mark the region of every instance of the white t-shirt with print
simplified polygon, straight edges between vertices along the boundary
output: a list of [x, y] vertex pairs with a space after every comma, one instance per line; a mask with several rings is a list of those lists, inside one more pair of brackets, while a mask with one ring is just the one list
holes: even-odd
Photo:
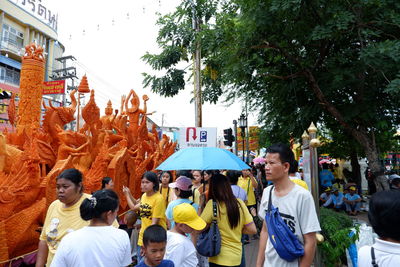
[[95, 267], [116, 267], [127, 266], [132, 263], [131, 256], [131, 248], [128, 233], [112, 226], [87, 226], [71, 233], [65, 236], [61, 241], [51, 265], [51, 267]]
[[[320, 226], [316, 212], [313, 198], [310, 192], [300, 186], [295, 184], [292, 190], [286, 195], [282, 197], [277, 197], [273, 190], [272, 195], [272, 205], [278, 209], [282, 218], [291, 230], [298, 238], [301, 243], [304, 244], [303, 235], [308, 233], [321, 231]], [[272, 244], [268, 239], [265, 254], [264, 266], [295, 267], [299, 266], [299, 260], [294, 260], [293, 262], [289, 262], [281, 258], [280, 258]], [[259, 217], [265, 220], [266, 211], [268, 208], [269, 195], [272, 185], [264, 189], [262, 198], [259, 209]]]
[[177, 233], [169, 231], [167, 231], [167, 241], [166, 252], [164, 258], [173, 261], [175, 266], [184, 267], [190, 267], [197, 266], [198, 262], [198, 259], [196, 255], [196, 250], [191, 240], [187, 237]]

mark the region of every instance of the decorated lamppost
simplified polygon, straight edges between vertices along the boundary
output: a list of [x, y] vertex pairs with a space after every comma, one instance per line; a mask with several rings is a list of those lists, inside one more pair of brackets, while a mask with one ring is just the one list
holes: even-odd
[[310, 136], [310, 140], [309, 145], [310, 149], [311, 177], [311, 190], [314, 200], [317, 213], [317, 214], [319, 218], [319, 183], [318, 162], [318, 158], [317, 149], [320, 145], [320, 141], [317, 138], [317, 129], [314, 124], [313, 122], [312, 122], [308, 129], [308, 132]]
[[238, 121], [239, 127], [241, 128], [242, 146], [242, 160], [245, 161], [245, 130], [247, 127], [247, 117], [242, 113], [239, 118]]

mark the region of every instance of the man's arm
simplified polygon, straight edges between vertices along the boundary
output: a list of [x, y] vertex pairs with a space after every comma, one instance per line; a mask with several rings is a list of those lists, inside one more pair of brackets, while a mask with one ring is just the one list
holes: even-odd
[[315, 232], [311, 232], [304, 235], [303, 234], [304, 242], [304, 254], [302, 258], [301, 256], [300, 263], [299, 267], [310, 267], [313, 261], [315, 255], [316, 245], [316, 234]]
[[262, 229], [260, 233], [259, 243], [259, 247], [256, 265], [257, 267], [261, 267], [264, 265], [265, 257], [266, 246], [268, 238], [268, 233], [265, 221], [263, 223]]

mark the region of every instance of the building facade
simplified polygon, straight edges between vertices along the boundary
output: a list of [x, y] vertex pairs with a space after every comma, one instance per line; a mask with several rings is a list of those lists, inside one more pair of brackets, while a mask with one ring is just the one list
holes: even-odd
[[58, 16], [44, 5], [41, 0], [0, 0], [0, 97], [0, 132], [5, 128], [12, 129], [8, 121], [7, 108], [9, 100], [7, 98], [13, 91], [18, 97], [21, 66], [21, 62], [25, 46], [33, 42], [44, 47], [44, 52], [46, 59], [44, 81], [50, 81], [54, 70], [63, 68], [62, 64], [55, 59], [61, 57], [65, 49], [61, 43], [57, 40], [57, 30]]

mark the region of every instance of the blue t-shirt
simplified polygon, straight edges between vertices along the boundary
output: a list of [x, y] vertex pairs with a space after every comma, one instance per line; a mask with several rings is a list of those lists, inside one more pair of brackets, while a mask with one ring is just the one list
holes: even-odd
[[322, 170], [319, 174], [321, 185], [324, 187], [332, 187], [332, 183], [334, 180], [335, 179], [332, 173], [328, 170]]
[[[175, 267], [174, 263], [170, 260], [164, 259], [160, 264], [155, 267]], [[135, 266], [136, 267], [149, 267], [149, 266], [145, 264], [144, 260], [143, 259], [140, 263]]]
[[360, 197], [358, 194], [350, 195], [350, 193], [347, 193], [345, 196], [346, 199], [350, 201], [353, 201], [361, 198]]
[[337, 196], [336, 195], [332, 193], [331, 195], [332, 201], [335, 206], [343, 204], [343, 200], [344, 196], [342, 192], [339, 192]]
[[171, 229], [174, 227], [175, 223], [173, 219], [173, 208], [178, 205], [185, 203], [189, 203], [190, 204], [192, 203], [192, 205], [195, 209], [197, 213], [199, 207], [198, 204], [194, 203], [191, 200], [187, 199], [176, 199], [168, 204], [167, 208], [165, 213], [167, 218], [171, 223]]

